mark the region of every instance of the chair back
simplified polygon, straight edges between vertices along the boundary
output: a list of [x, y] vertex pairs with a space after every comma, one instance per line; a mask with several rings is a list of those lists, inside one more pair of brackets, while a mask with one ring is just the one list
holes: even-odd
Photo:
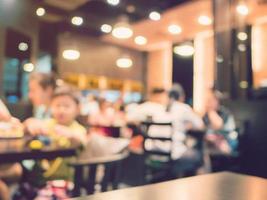
[[171, 122], [142, 122], [141, 125], [141, 131], [143, 138], [144, 136], [143, 144], [143, 148], [144, 152], [147, 157], [156, 157], [161, 158], [165, 157], [167, 162], [171, 160], [172, 136], [173, 134], [173, 127]]

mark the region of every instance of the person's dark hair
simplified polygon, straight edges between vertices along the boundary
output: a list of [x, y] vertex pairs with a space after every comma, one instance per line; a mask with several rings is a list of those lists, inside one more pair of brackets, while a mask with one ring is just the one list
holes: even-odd
[[169, 98], [172, 99], [177, 100], [175, 101], [179, 100], [180, 96], [180, 93], [178, 91], [172, 90], [169, 92]]
[[58, 87], [54, 92], [52, 96], [52, 100], [58, 97], [67, 96], [71, 98], [78, 106], [80, 102], [79, 103], [79, 99], [75, 93], [71, 88], [67, 87]]
[[179, 100], [181, 97], [185, 96], [185, 93], [183, 88], [180, 84], [176, 83], [175, 83], [171, 89], [169, 93], [169, 97], [170, 99]]
[[32, 80], [36, 80], [43, 89], [47, 89], [48, 87], [52, 87], [50, 88], [55, 89], [56, 87], [56, 79], [54, 74], [50, 73], [32, 72], [34, 73], [31, 73], [29, 78], [30, 82]]
[[226, 98], [223, 93], [218, 90], [214, 89], [211, 89], [211, 91], [215, 98], [219, 101], [221, 101], [225, 99]]
[[167, 91], [163, 88], [153, 88], [151, 92], [151, 94], [155, 94], [153, 95], [157, 94], [161, 94], [166, 92]]

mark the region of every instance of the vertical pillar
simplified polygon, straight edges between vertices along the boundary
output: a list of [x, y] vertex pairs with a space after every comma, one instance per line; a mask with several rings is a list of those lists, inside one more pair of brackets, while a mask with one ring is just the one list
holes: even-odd
[[214, 84], [214, 43], [213, 32], [211, 31], [206, 31], [208, 32], [203, 32], [196, 35], [194, 42], [195, 51], [194, 60], [194, 74], [193, 81], [194, 85], [193, 90], [194, 104], [193, 106], [195, 110], [199, 113], [203, 113], [204, 112], [205, 100], [208, 89], [213, 88]]
[[162, 46], [158, 49], [151, 51], [148, 54], [147, 69], [147, 92], [151, 91], [152, 88], [157, 87], [161, 87], [167, 89], [171, 88], [172, 82], [172, 43], [168, 42]]

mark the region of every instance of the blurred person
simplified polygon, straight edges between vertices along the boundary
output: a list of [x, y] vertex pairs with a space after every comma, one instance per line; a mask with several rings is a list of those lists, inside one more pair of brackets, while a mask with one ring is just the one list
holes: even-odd
[[[22, 169], [19, 163], [16, 163], [12, 164], [1, 164], [0, 167], [0, 199], [6, 200], [10, 199], [10, 191], [8, 185], [13, 184], [18, 182], [21, 177], [22, 173]], [[15, 128], [21, 129], [23, 127], [22, 126], [19, 120], [11, 116], [10, 112], [9, 111], [3, 102], [0, 99], [0, 122], [8, 123], [12, 125]]]
[[175, 129], [177, 129], [181, 131], [185, 131], [193, 129], [194, 130], [199, 130], [204, 129], [204, 124], [200, 116], [197, 115], [190, 106], [184, 103], [185, 95], [184, 91], [181, 85], [179, 84], [175, 84], [169, 93], [169, 100], [168, 111], [173, 117]]
[[222, 153], [230, 154], [236, 148], [237, 142], [237, 134], [235, 131], [236, 127], [234, 118], [231, 112], [225, 107], [221, 105], [222, 94], [218, 91], [210, 90], [207, 95], [206, 104], [206, 111], [203, 120], [207, 129], [207, 134], [206, 138], [208, 142], [209, 146], [212, 151], [218, 151]]
[[[38, 129], [42, 123], [39, 119], [46, 119], [51, 117], [50, 103], [51, 99], [51, 98], [56, 87], [56, 82], [55, 77], [52, 73], [32, 72], [29, 77], [29, 84], [28, 82], [29, 94], [28, 92], [29, 99], [33, 106], [33, 117], [31, 118], [26, 119], [23, 123], [29, 129], [30, 133], [32, 129]], [[25, 169], [30, 170], [35, 165], [35, 161], [33, 160], [25, 160], [21, 163]]]
[[93, 114], [98, 112], [99, 110], [99, 104], [95, 96], [91, 94], [89, 94], [86, 98], [85, 100], [81, 106], [81, 115], [86, 116], [93, 115]]
[[[77, 97], [71, 91], [66, 88], [58, 88], [54, 93], [51, 98], [50, 106], [52, 118], [47, 119], [39, 120], [39, 123], [33, 126], [30, 123], [26, 124], [26, 128], [33, 136], [39, 135], [43, 135], [49, 137], [53, 141], [57, 143], [66, 147], [71, 145], [71, 143], [79, 144], [83, 146], [87, 140], [86, 133], [86, 129], [75, 120], [79, 112], [79, 101]], [[37, 180], [38, 182], [43, 181], [43, 182], [57, 180], [72, 181], [73, 177], [73, 170], [67, 163], [68, 158], [63, 158], [65, 159], [59, 157], [52, 161], [42, 160], [39, 167], [39, 171], [44, 171], [40, 179], [44, 180]], [[36, 171], [33, 171], [32, 174], [37, 173]]]
[[121, 129], [125, 124], [125, 120], [123, 119], [124, 115], [120, 115], [122, 114], [114, 108], [111, 103], [106, 100], [102, 98], [102, 99], [99, 100], [99, 110], [98, 112], [94, 114], [89, 116], [88, 121], [90, 125], [90, 132], [93, 133], [99, 134], [104, 136], [119, 137], [120, 135]]
[[48, 118], [52, 115], [49, 109], [49, 105], [51, 100], [51, 98], [56, 87], [56, 81], [54, 75], [49, 73], [44, 73], [34, 72], [30, 74], [29, 81], [29, 98], [34, 107], [34, 117], [39, 119]]
[[[141, 131], [139, 127], [141, 122], [149, 122], [168, 123], [172, 122], [171, 115], [166, 111], [168, 100], [168, 95], [166, 90], [162, 88], [153, 88], [150, 92], [148, 100], [143, 102], [139, 104], [134, 104], [127, 107], [127, 122], [133, 127], [133, 131], [139, 132], [139, 136], [137, 133], [133, 133], [134, 138], [132, 139], [131, 146], [134, 146], [134, 149], [138, 150], [138, 148], [142, 148], [143, 142], [143, 138], [140, 134], [142, 130]], [[171, 136], [172, 128], [168, 126], [164, 126], [151, 125], [148, 130], [148, 135], [151, 136], [167, 137]]]
[[174, 99], [172, 100], [184, 103], [186, 98], [185, 92], [184, 89], [181, 84], [177, 83], [174, 83], [171, 89], [171, 91], [177, 91], [175, 92], [179, 93], [179, 97], [178, 95], [176, 99]]
[[41, 134], [48, 135], [63, 136], [69, 139], [77, 141], [83, 143], [86, 135], [86, 131], [84, 127], [79, 124], [76, 119], [79, 113], [79, 102], [78, 98], [74, 95], [72, 91], [67, 88], [57, 88], [57, 89], [51, 98], [51, 102], [50, 106], [52, 118], [47, 119], [39, 120], [38, 126], [31, 127], [31, 124], [26, 124], [26, 127], [30, 133], [30, 134], [35, 135]]
[[[165, 115], [167, 115], [166, 108], [167, 110], [168, 96], [167, 92], [165, 89], [161, 88], [154, 88], [150, 93], [149, 98], [148, 100], [141, 104], [134, 106], [134, 109], [129, 109], [128, 107], [127, 120], [130, 122], [139, 122], [148, 120], [153, 121], [155, 121], [160, 120], [160, 121], [164, 120]], [[164, 121], [170, 121], [170, 117], [166, 117], [168, 118]]]
[[115, 113], [115, 118], [114, 125], [119, 126], [124, 126], [126, 125], [126, 121], [125, 106], [122, 98], [119, 98], [113, 105], [113, 106]]
[[[172, 160], [173, 160], [172, 172], [175, 177], [179, 176], [184, 173], [186, 174], [194, 171], [201, 165], [202, 161], [201, 156], [199, 152], [188, 148], [187, 147], [184, 142], [185, 138], [184, 129], [180, 128], [181, 121], [185, 120], [176, 113], [168, 112], [168, 94], [166, 90], [161, 88], [156, 88], [151, 91], [149, 100], [147, 102], [143, 103], [136, 108], [136, 112], [131, 114], [132, 120], [134, 119], [140, 122], [144, 121], [148, 121], [162, 123], [172, 123], [174, 127], [153, 125], [149, 127], [148, 134], [153, 137], [171, 137], [173, 142], [165, 141], [146, 141], [151, 144], [150, 148], [160, 150], [166, 152], [170, 151]], [[176, 106], [174, 105], [174, 112], [176, 112]], [[180, 98], [177, 95], [176, 100]], [[188, 108], [186, 105], [186, 111]], [[201, 118], [200, 123], [201, 125]]]
[[103, 98], [99, 99], [99, 111], [91, 115], [90, 115], [88, 120], [90, 125], [99, 126], [112, 126], [114, 122], [115, 118], [115, 110], [107, 100]]

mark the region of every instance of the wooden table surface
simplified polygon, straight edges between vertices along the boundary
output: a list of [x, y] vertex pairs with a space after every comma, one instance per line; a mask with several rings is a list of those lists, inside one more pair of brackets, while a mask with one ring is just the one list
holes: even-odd
[[224, 172], [222, 173], [218, 173], [187, 178], [156, 184], [114, 191], [98, 194], [93, 195], [86, 197], [82, 197], [74, 199], [76, 200], [267, 200], [267, 180], [260, 178], [249, 176], [236, 174], [232, 173]]

